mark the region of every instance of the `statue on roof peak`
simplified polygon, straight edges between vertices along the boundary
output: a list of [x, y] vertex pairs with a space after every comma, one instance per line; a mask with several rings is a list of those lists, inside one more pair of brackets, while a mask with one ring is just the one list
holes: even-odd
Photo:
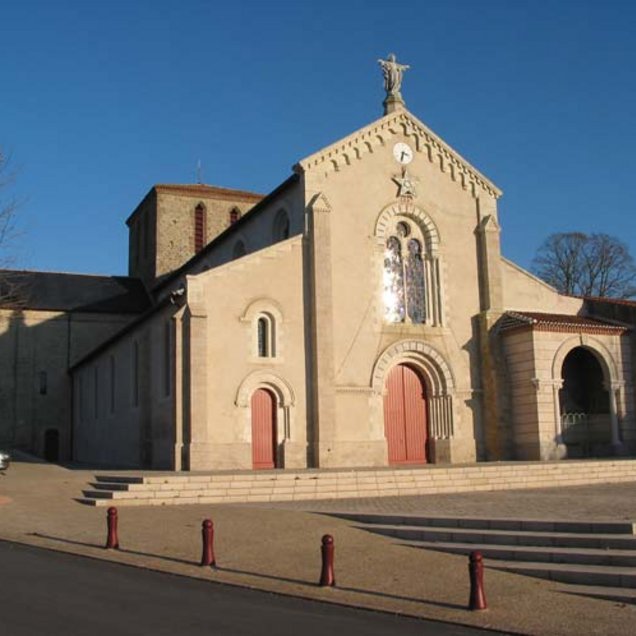
[[402, 97], [400, 92], [403, 74], [411, 66], [397, 63], [395, 53], [390, 53], [385, 61], [381, 59], [377, 61], [381, 66], [384, 77], [384, 86], [387, 98], [392, 98], [402, 101]]

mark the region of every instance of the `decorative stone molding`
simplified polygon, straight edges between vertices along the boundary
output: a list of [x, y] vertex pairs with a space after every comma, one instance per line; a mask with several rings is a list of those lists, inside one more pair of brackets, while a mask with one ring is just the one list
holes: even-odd
[[410, 219], [417, 223], [421, 230], [426, 241], [426, 252], [432, 255], [436, 255], [439, 250], [440, 239], [437, 227], [428, 214], [421, 208], [415, 205], [409, 200], [402, 200], [398, 202], [390, 204], [383, 208], [377, 218], [374, 230], [374, 235], [378, 244], [384, 248], [385, 241], [393, 221], [395, 217], [405, 217]]
[[341, 393], [367, 393], [371, 394], [373, 391], [370, 387], [366, 386], [342, 385], [335, 387], [336, 392]]
[[479, 188], [492, 197], [499, 198], [502, 193], [499, 189], [408, 111], [399, 110], [382, 118], [347, 137], [300, 161], [293, 169], [298, 173], [322, 169], [327, 176], [330, 172], [337, 172], [372, 153], [379, 147], [386, 146], [390, 138], [400, 135], [409, 139], [417, 152], [423, 154], [428, 161], [434, 164], [453, 181], [473, 196], [477, 196]]
[[235, 400], [235, 405], [239, 407], [249, 407], [252, 394], [259, 388], [264, 388], [273, 391], [277, 397], [278, 403], [282, 406], [295, 406], [295, 394], [290, 384], [284, 379], [269, 371], [259, 370], [251, 373], [242, 381], [237, 392]]
[[566, 339], [558, 348], [554, 356], [552, 366], [552, 378], [555, 380], [560, 379], [562, 366], [566, 356], [576, 347], [583, 346], [595, 355], [600, 364], [603, 374], [603, 381], [608, 384], [616, 380], [619, 376], [617, 364], [608, 348], [601, 342], [595, 338], [586, 334], [584, 340], [582, 335], [574, 336]]
[[396, 343], [388, 347], [379, 357], [374, 366], [371, 377], [371, 387], [375, 393], [381, 395], [384, 389], [384, 380], [390, 368], [401, 363], [412, 363], [423, 372], [427, 382], [427, 388], [432, 396], [446, 395], [454, 393], [455, 383], [451, 370], [443, 357], [437, 350], [427, 343], [415, 340], [405, 340]]
[[272, 314], [278, 324], [283, 323], [283, 314], [282, 309], [277, 301], [267, 297], [261, 297], [250, 301], [250, 302], [239, 319], [242, 322], [250, 322], [260, 313], [266, 312]]
[[383, 263], [383, 256], [387, 240], [394, 230], [397, 219], [407, 219], [415, 223], [419, 235], [419, 239], [423, 244], [423, 260], [425, 283], [425, 293], [426, 325], [438, 327], [444, 324], [444, 309], [443, 284], [440, 263], [440, 236], [436, 225], [424, 210], [410, 201], [404, 200], [385, 206], [376, 219], [374, 231], [376, 249], [379, 263]]
[[311, 197], [307, 206], [307, 209], [318, 213], [323, 213], [327, 214], [332, 211], [332, 207], [326, 195], [322, 192], [318, 192]]
[[428, 403], [428, 417], [431, 436], [436, 439], [451, 439], [454, 434], [454, 396], [455, 382], [449, 367], [442, 355], [429, 344], [416, 340], [411, 341], [401, 341], [387, 348], [378, 359], [372, 372], [371, 385], [374, 394], [381, 398], [384, 391], [385, 379], [390, 369], [399, 364], [409, 363], [420, 371], [426, 384]]

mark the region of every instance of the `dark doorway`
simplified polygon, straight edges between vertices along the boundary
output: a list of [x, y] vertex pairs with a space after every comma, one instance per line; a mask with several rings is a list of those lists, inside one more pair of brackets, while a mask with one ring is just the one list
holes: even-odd
[[57, 462], [59, 459], [59, 433], [57, 429], [49, 429], [45, 431], [44, 440], [44, 458], [50, 462]]
[[559, 393], [563, 442], [566, 446], [568, 457], [587, 457], [611, 455], [611, 424], [609, 404], [609, 393], [605, 388], [602, 368], [595, 355], [583, 347], [577, 347], [568, 354], [563, 362], [561, 376], [564, 383]]

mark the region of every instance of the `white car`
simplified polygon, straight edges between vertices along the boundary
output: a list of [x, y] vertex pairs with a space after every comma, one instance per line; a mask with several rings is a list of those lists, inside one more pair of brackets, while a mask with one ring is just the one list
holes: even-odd
[[1, 451], [0, 452], [0, 470], [5, 470], [9, 467], [11, 458], [9, 454], [7, 452]]

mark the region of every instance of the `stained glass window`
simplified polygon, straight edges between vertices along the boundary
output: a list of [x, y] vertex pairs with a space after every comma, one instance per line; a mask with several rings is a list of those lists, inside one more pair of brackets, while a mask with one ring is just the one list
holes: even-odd
[[408, 241], [408, 255], [406, 265], [406, 280], [407, 312], [409, 317], [413, 323], [420, 324], [425, 323], [425, 299], [424, 270], [422, 258], [422, 251], [420, 242], [416, 239], [412, 239]]
[[385, 252], [384, 267], [384, 296], [385, 318], [389, 323], [403, 322], [405, 317], [404, 290], [403, 265], [400, 240], [393, 236], [388, 239]]
[[407, 223], [400, 221], [396, 227], [396, 236], [390, 236], [386, 243], [384, 262], [383, 282], [384, 286], [383, 294], [385, 321], [392, 323], [404, 322], [407, 316], [413, 324], [422, 324], [426, 321], [425, 298], [425, 276], [421, 242], [414, 238], [407, 239], [411, 233], [411, 229]]

